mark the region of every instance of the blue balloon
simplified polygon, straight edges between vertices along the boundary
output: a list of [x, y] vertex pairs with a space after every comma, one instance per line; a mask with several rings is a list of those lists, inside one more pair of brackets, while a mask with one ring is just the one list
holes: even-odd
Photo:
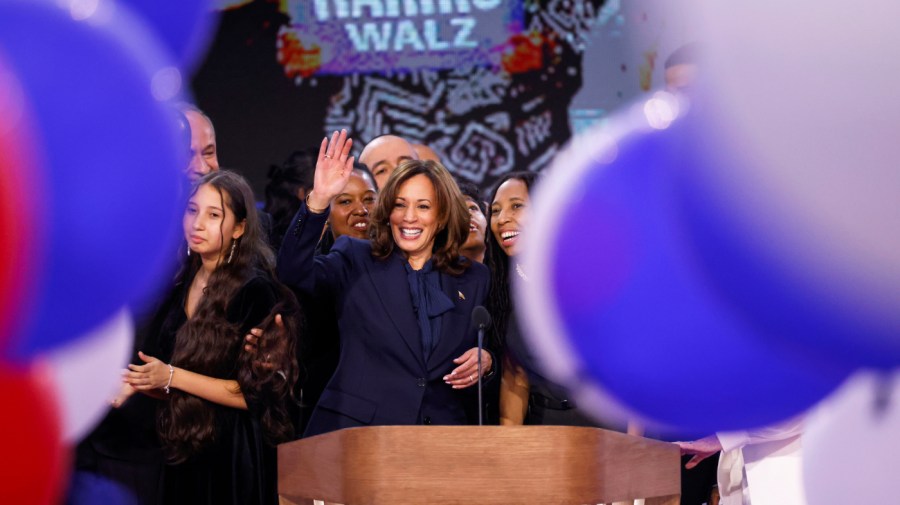
[[[570, 366], [580, 369], [572, 375], [590, 381], [639, 414], [680, 433], [694, 435], [766, 425], [799, 413], [823, 398], [847, 377], [852, 367], [806, 352], [803, 348], [776, 344], [778, 335], [767, 335], [757, 320], [717, 289], [697, 252], [698, 245], [685, 223], [690, 212], [715, 212], [715, 208], [692, 208], [682, 185], [682, 173], [693, 165], [711, 162], [697, 149], [705, 137], [689, 119], [678, 119], [664, 131], [629, 125], [612, 146], [603, 148], [602, 135], [575, 143], [594, 153], [560, 159], [538, 191], [528, 227], [532, 232], [551, 231], [553, 240], [546, 236], [526, 237], [526, 251], [523, 264], [534, 270], [535, 285], [528, 284], [522, 314], [533, 339], [561, 339], [560, 347], [572, 349], [577, 357]], [[562, 171], [568, 183], [555, 184]], [[551, 335], [558, 328], [562, 335]]]
[[124, 19], [74, 21], [70, 13], [47, 3], [9, 0], [0, 3], [0, 48], [7, 64], [22, 84], [37, 133], [38, 153], [44, 163], [32, 169], [42, 171], [47, 186], [20, 188], [35, 193], [49, 217], [49, 225], [42, 231], [46, 252], [34, 274], [36, 300], [31, 321], [11, 352], [15, 358], [27, 358], [82, 334], [128, 304], [138, 301], [164, 280], [176, 250], [181, 212], [180, 188], [187, 159], [169, 106], [153, 97], [151, 82], [167, 64], [152, 40], [134, 38], [139, 31]]
[[121, 4], [126, 5], [143, 18], [178, 61], [183, 69], [192, 69], [199, 63], [207, 50], [218, 21], [218, 16], [215, 12], [216, 1], [210, 0], [185, 0], [169, 1], [147, 0], [117, 0]]
[[87, 471], [74, 471], [71, 477], [65, 505], [138, 505], [139, 502], [133, 491], [115, 481]]

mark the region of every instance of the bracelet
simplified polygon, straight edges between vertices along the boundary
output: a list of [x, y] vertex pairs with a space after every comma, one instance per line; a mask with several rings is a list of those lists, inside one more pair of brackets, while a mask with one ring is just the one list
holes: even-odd
[[321, 209], [317, 209], [312, 207], [309, 202], [309, 197], [311, 196], [312, 192], [311, 190], [305, 197], [305, 201], [307, 205], [309, 211], [315, 214], [321, 214], [325, 212], [328, 208], [328, 207]]
[[174, 373], [174, 367], [170, 364], [168, 364], [169, 370], [169, 378], [167, 383], [165, 387], [164, 388], [166, 394], [170, 394], [170, 389]]

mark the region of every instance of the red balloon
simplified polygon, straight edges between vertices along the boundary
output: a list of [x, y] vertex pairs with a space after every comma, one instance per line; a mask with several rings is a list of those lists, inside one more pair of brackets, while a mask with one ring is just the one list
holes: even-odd
[[41, 366], [33, 366], [27, 369], [0, 365], [0, 395], [4, 405], [3, 414], [0, 418], [0, 427], [2, 454], [0, 458], [0, 503], [48, 505], [60, 502], [65, 474], [68, 470], [67, 452], [62, 444], [61, 425], [51, 382]]
[[32, 289], [35, 285], [40, 248], [40, 230], [46, 229], [41, 223], [43, 208], [36, 200], [35, 196], [41, 194], [39, 175], [42, 171], [37, 165], [28, 112], [22, 89], [14, 75], [9, 72], [0, 57], [0, 349], [11, 335], [16, 335], [27, 317], [31, 316]]

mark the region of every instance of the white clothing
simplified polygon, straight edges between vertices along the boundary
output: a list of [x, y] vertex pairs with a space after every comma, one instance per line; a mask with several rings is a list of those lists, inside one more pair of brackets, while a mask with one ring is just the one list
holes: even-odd
[[800, 437], [803, 429], [804, 417], [797, 417], [777, 425], [753, 430], [716, 434], [723, 449], [719, 460], [718, 478], [721, 505], [806, 505], [802, 477], [802, 449]]

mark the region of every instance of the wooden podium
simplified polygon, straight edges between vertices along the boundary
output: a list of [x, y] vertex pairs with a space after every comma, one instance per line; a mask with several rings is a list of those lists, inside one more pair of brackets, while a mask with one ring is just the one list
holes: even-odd
[[680, 498], [680, 452], [676, 445], [601, 429], [546, 426], [380, 426], [346, 429], [284, 444], [278, 446], [278, 490], [282, 504], [309, 503], [313, 499], [349, 505], [380, 504], [598, 504], [645, 497], [647, 505], [678, 505]]

